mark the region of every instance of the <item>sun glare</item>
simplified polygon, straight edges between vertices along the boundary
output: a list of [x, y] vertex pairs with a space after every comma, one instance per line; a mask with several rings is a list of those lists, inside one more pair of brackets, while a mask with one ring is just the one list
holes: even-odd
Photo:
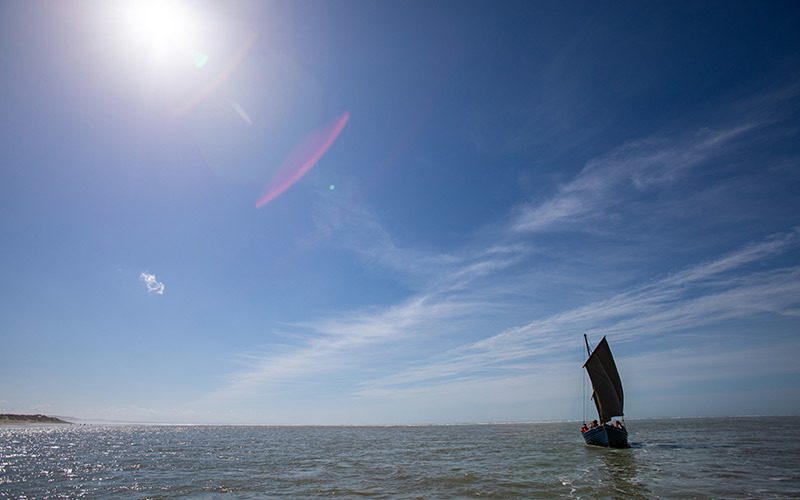
[[192, 61], [196, 67], [202, 67], [207, 61], [207, 55], [197, 50], [199, 23], [196, 13], [180, 2], [167, 0], [141, 0], [129, 2], [125, 18], [132, 36], [140, 43], [148, 47], [153, 58], [159, 62], [165, 62], [176, 56]]

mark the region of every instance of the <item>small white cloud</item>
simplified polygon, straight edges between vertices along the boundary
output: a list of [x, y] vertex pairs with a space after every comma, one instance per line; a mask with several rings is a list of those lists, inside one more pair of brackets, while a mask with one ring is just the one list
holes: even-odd
[[147, 272], [142, 272], [140, 275], [140, 280], [144, 282], [149, 293], [154, 293], [160, 295], [164, 293], [165, 287], [164, 283], [157, 280], [155, 275]]

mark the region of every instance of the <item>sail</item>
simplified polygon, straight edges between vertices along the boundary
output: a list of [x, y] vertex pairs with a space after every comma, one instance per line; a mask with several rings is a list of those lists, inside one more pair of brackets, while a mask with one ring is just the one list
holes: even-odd
[[623, 391], [620, 378], [611, 352], [605, 337], [603, 337], [589, 357], [584, 365], [592, 382], [593, 390], [592, 397], [596, 405], [601, 423], [605, 423], [613, 417], [623, 415]]

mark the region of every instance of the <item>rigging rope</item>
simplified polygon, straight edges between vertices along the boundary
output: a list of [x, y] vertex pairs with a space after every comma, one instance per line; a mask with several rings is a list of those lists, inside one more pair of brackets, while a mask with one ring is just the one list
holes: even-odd
[[[582, 366], [580, 370], [581, 372], [581, 376], [583, 383], [583, 387], [581, 396], [583, 413], [583, 424], [587, 423], [586, 422], [586, 376], [583, 372]], [[582, 354], [582, 348], [581, 351]], [[583, 357], [583, 355], [580, 356]]]

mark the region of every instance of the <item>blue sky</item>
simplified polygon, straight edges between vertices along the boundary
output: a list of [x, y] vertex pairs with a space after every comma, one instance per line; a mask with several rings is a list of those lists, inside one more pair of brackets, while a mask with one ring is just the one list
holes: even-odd
[[[38, 412], [98, 420], [165, 422], [302, 424], [427, 423], [581, 419], [583, 332], [595, 342], [607, 334], [624, 381], [627, 417], [800, 413], [800, 80], [800, 10], [795, 2], [705, 3], [355, 2], [166, 3], [160, 14], [142, 13], [141, 2], [5, 2], [0, 9], [0, 225], [4, 280], [0, 310], [0, 412]], [[297, 148], [342, 116], [350, 118], [314, 167], [278, 197], [257, 209], [256, 202]]]

